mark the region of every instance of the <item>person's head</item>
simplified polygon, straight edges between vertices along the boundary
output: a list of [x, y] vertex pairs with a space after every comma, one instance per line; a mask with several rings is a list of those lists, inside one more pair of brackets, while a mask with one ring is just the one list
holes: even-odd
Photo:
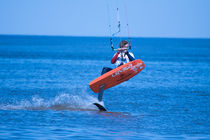
[[122, 48], [128, 48], [128, 41], [124, 40], [120, 42], [119, 47]]

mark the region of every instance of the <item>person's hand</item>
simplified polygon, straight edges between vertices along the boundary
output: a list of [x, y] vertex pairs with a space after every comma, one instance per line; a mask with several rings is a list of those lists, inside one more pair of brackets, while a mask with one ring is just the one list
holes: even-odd
[[128, 50], [127, 48], [118, 48], [118, 52], [123, 52], [124, 50], [125, 53], [129, 51]]
[[124, 52], [126, 55], [128, 53], [128, 49], [125, 49]]
[[120, 52], [124, 51], [124, 48], [118, 48], [118, 52]]

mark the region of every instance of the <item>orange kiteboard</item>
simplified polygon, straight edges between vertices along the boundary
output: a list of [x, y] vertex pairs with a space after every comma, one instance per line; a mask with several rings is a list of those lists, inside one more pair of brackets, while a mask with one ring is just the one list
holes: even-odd
[[89, 83], [90, 88], [94, 91], [92, 92], [98, 93], [101, 86], [103, 86], [104, 90], [110, 88], [123, 82], [128, 80], [137, 74], [144, 69], [145, 66], [144, 62], [139, 59], [132, 61], [116, 68], [102, 75]]

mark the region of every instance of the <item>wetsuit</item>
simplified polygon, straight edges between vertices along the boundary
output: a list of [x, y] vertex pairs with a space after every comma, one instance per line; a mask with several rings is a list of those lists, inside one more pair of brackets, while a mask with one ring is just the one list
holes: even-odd
[[[111, 60], [111, 63], [116, 65], [116, 67], [120, 66], [131, 61], [135, 60], [133, 53], [129, 52], [126, 53], [122, 52], [121, 53], [117, 52], [117, 54], [116, 52], [114, 56]], [[104, 67], [101, 73], [101, 75], [102, 75], [112, 70], [112, 68], [106, 67]]]
[[116, 65], [116, 67], [118, 67], [122, 65], [131, 61], [135, 60], [133, 53], [129, 52], [126, 53], [122, 52], [119, 52], [115, 53], [115, 54], [111, 60], [111, 63]]

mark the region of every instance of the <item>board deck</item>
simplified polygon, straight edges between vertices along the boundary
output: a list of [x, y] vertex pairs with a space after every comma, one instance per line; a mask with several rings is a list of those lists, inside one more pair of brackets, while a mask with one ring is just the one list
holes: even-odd
[[128, 80], [137, 74], [144, 69], [145, 65], [143, 61], [139, 59], [132, 61], [116, 68], [106, 73], [95, 79], [89, 83], [90, 88], [92, 89], [94, 93], [98, 93], [101, 86], [104, 86], [104, 90], [110, 88], [123, 82]]

